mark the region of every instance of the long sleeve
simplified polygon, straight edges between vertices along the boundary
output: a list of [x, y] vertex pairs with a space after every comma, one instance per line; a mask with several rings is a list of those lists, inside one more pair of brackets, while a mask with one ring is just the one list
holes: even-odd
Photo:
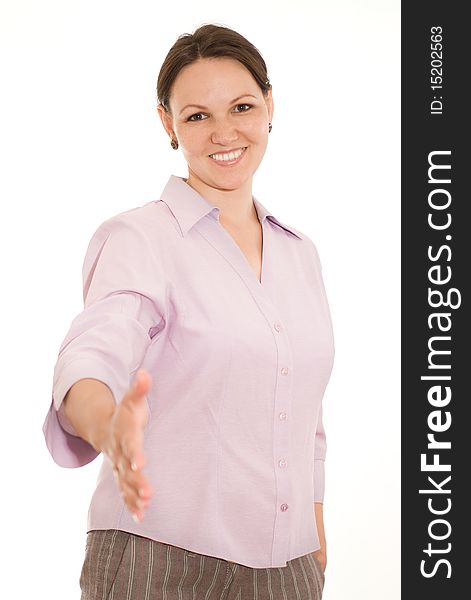
[[100, 380], [110, 388], [116, 402], [120, 401], [130, 385], [132, 374], [138, 369], [155, 334], [162, 329], [165, 319], [165, 285], [160, 262], [155, 258], [154, 249], [135, 223], [131, 220], [125, 221], [118, 215], [102, 224], [94, 234], [89, 244], [83, 266], [83, 290], [84, 310], [74, 318], [67, 334], [60, 347], [53, 377], [52, 401], [43, 426], [47, 446], [55, 462], [63, 467], [79, 467], [92, 461], [98, 454], [92, 446], [76, 435], [71, 425], [62, 412], [62, 401], [70, 387], [80, 379], [89, 378]]
[[326, 444], [326, 436], [323, 424], [322, 415], [322, 404], [319, 411], [318, 423], [315, 436], [314, 457], [313, 486], [314, 492], [313, 497], [313, 501], [323, 503], [324, 499], [325, 485], [325, 471], [324, 469], [327, 445]]
[[[325, 492], [325, 462], [327, 446], [326, 437], [323, 421], [323, 404], [321, 399], [318, 416], [314, 445], [313, 493], [313, 501], [323, 503]], [[310, 239], [310, 247], [313, 253], [315, 268], [315, 285], [319, 292], [320, 302], [320, 311], [322, 315], [323, 322], [327, 324], [326, 332], [326, 347], [328, 343], [329, 351], [328, 359], [330, 366], [329, 370], [324, 373], [324, 383], [327, 385], [333, 363], [333, 358], [335, 351], [334, 344], [332, 323], [328, 301], [322, 274], [322, 266], [318, 252], [314, 243]]]

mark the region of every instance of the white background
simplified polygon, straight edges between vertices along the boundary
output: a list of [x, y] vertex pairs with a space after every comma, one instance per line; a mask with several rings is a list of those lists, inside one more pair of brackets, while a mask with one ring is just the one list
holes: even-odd
[[180, 153], [172, 150], [156, 111], [155, 86], [161, 63], [177, 36], [210, 21], [236, 28], [259, 48], [267, 62], [276, 105], [267, 153], [254, 181], [254, 195], [281, 220], [308, 234], [318, 247], [334, 325], [336, 354], [333, 372], [324, 399], [324, 421], [328, 437], [324, 510], [328, 549], [324, 600], [397, 600], [400, 592], [400, 1], [347, 0], [271, 2], [50, 0], [9, 0], [0, 4], [0, 160], [2, 309], [1, 318], [3, 379], [2, 418], [2, 537], [8, 560], [3, 559], [2, 590], [15, 586], [8, 598], [79, 599], [78, 581], [84, 556], [87, 512], [102, 457], [79, 469], [61, 469], [52, 460], [43, 441], [42, 425], [51, 401], [52, 374], [59, 347], [74, 316], [82, 310], [81, 267], [89, 239], [99, 224], [110, 216], [158, 198], [170, 174], [187, 176], [186, 165]]

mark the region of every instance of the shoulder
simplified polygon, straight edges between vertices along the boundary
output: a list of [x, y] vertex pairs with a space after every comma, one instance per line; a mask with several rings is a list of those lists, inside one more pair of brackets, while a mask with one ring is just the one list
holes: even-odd
[[287, 226], [279, 222], [279, 224], [289, 231], [292, 235], [297, 237], [300, 249], [302, 254], [306, 254], [310, 260], [314, 260], [315, 263], [320, 270], [322, 269], [319, 254], [316, 243], [313, 240], [307, 233], [291, 226]]
[[313, 250], [317, 253], [316, 245], [311, 237], [303, 231], [299, 230], [291, 225], [288, 225], [282, 222], [275, 218], [276, 223], [291, 235], [288, 237], [298, 238], [301, 246], [309, 249], [309, 251], [313, 251]]
[[167, 221], [166, 214], [165, 205], [158, 200], [152, 200], [143, 205], [137, 206], [115, 214], [109, 217], [98, 226], [98, 229], [102, 228], [110, 230], [117, 229], [139, 229], [144, 232], [155, 228], [165, 226]]
[[151, 201], [145, 205], [129, 209], [111, 216], [95, 227], [90, 239], [83, 263], [82, 272], [84, 288], [86, 294], [93, 278], [99, 273], [98, 279], [103, 282], [117, 281], [120, 276], [130, 287], [135, 280], [135, 286], [144, 285], [158, 279], [164, 281], [164, 265], [162, 249], [164, 245], [159, 230], [164, 231], [165, 227], [161, 225], [162, 220], [155, 215], [156, 211]]
[[102, 243], [111, 238], [115, 240], [119, 243], [137, 243], [141, 246], [144, 242], [153, 245], [159, 240], [168, 236], [175, 228], [173, 221], [166, 205], [158, 200], [152, 200], [143, 205], [134, 207], [110, 216], [94, 228], [91, 239], [90, 244], [94, 245]]

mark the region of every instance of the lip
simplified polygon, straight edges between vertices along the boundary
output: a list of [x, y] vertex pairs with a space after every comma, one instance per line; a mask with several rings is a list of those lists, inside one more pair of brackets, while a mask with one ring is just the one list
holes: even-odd
[[227, 161], [217, 160], [213, 158], [209, 155], [208, 156], [213, 163], [220, 166], [231, 166], [239, 163], [246, 153], [247, 147], [239, 147], [229, 150], [215, 152], [214, 154], [228, 154], [235, 151], [242, 149], [244, 150], [241, 155], [237, 158], [232, 160]]
[[[228, 154], [232, 152], [242, 149], [247, 147], [234, 147], [236, 148], [220, 151], [218, 151], [218, 150], [210, 154]], [[209, 154], [208, 156], [210, 156]]]

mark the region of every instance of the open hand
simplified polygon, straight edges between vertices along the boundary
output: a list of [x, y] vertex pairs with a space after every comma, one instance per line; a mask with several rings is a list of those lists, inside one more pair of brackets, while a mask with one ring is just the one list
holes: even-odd
[[137, 372], [135, 380], [115, 409], [110, 421], [107, 435], [104, 445], [103, 451], [112, 463], [116, 482], [120, 490], [121, 495], [136, 522], [143, 521], [144, 512], [150, 502], [153, 492], [149, 483], [142, 473], [142, 469], [145, 464], [145, 456], [142, 448], [143, 432], [148, 421], [149, 413], [146, 397], [152, 382], [150, 374], [146, 370], [142, 369]]

